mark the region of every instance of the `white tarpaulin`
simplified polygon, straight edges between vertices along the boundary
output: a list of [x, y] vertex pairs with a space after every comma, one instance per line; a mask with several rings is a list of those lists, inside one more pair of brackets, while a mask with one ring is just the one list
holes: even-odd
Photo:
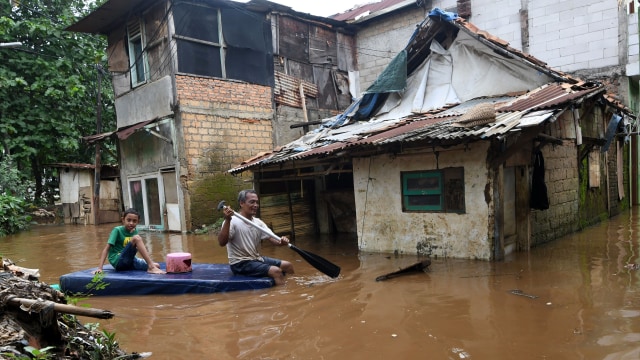
[[482, 44], [461, 30], [448, 51], [433, 39], [430, 48], [431, 54], [407, 79], [407, 89], [402, 93], [391, 93], [374, 118], [380, 120], [401, 118], [414, 113], [421, 113], [440, 108], [448, 104], [461, 103], [478, 97], [502, 95], [513, 92], [528, 91], [553, 81], [551, 77], [536, 71], [519, 60], [510, 59], [497, 54], [490, 48]]

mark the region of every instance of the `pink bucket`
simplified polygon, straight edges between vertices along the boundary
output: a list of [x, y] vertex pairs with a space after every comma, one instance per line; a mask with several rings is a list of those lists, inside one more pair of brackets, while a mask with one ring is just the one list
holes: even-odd
[[185, 253], [181, 252], [179, 253], [173, 253], [167, 254], [166, 259], [166, 269], [167, 273], [182, 273], [191, 272], [192, 270], [191, 262], [192, 258], [190, 253]]

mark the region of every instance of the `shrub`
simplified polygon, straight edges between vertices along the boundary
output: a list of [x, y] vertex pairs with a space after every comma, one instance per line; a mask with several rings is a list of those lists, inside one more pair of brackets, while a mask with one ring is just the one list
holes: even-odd
[[27, 212], [27, 203], [23, 200], [10, 195], [6, 195], [0, 194], [0, 236], [5, 236], [9, 234], [13, 234], [23, 230], [28, 229], [31, 220], [31, 216]]

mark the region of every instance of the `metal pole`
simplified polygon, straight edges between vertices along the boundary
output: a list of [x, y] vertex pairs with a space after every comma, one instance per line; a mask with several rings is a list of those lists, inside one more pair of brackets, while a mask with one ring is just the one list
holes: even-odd
[[13, 48], [22, 46], [22, 43], [20, 42], [10, 42], [8, 43], [0, 43], [0, 48]]
[[[99, 214], [100, 208], [100, 190], [101, 168], [101, 144], [98, 140], [95, 147], [95, 173], [93, 203], [94, 224], [97, 225], [100, 223], [100, 218]], [[97, 64], [96, 67], [98, 80], [97, 78], [97, 116], [96, 120], [97, 134], [101, 134], [102, 130], [101, 105], [101, 93], [102, 71], [101, 65]]]

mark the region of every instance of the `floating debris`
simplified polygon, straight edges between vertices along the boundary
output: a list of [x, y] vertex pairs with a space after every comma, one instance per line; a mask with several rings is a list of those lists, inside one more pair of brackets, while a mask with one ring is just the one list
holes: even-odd
[[402, 268], [396, 271], [383, 275], [376, 277], [375, 281], [381, 281], [405, 274], [415, 272], [424, 272], [428, 267], [431, 263], [431, 259], [427, 259], [422, 261], [408, 267]]
[[538, 296], [524, 293], [523, 291], [518, 289], [513, 289], [515, 290], [510, 290], [510, 294], [511, 293], [515, 295], [523, 296], [531, 299], [535, 299], [539, 297]]
[[114, 335], [105, 331], [99, 331], [95, 325], [83, 325], [77, 320], [76, 315], [107, 319], [114, 316], [111, 311], [74, 306], [67, 303], [67, 299], [63, 293], [44, 283], [38, 281], [38, 269], [29, 269], [16, 266], [11, 260], [3, 259], [1, 263], [0, 278], [0, 358], [31, 358], [37, 354], [36, 358], [75, 359], [135, 359], [148, 356], [135, 353], [128, 354], [119, 348]]

